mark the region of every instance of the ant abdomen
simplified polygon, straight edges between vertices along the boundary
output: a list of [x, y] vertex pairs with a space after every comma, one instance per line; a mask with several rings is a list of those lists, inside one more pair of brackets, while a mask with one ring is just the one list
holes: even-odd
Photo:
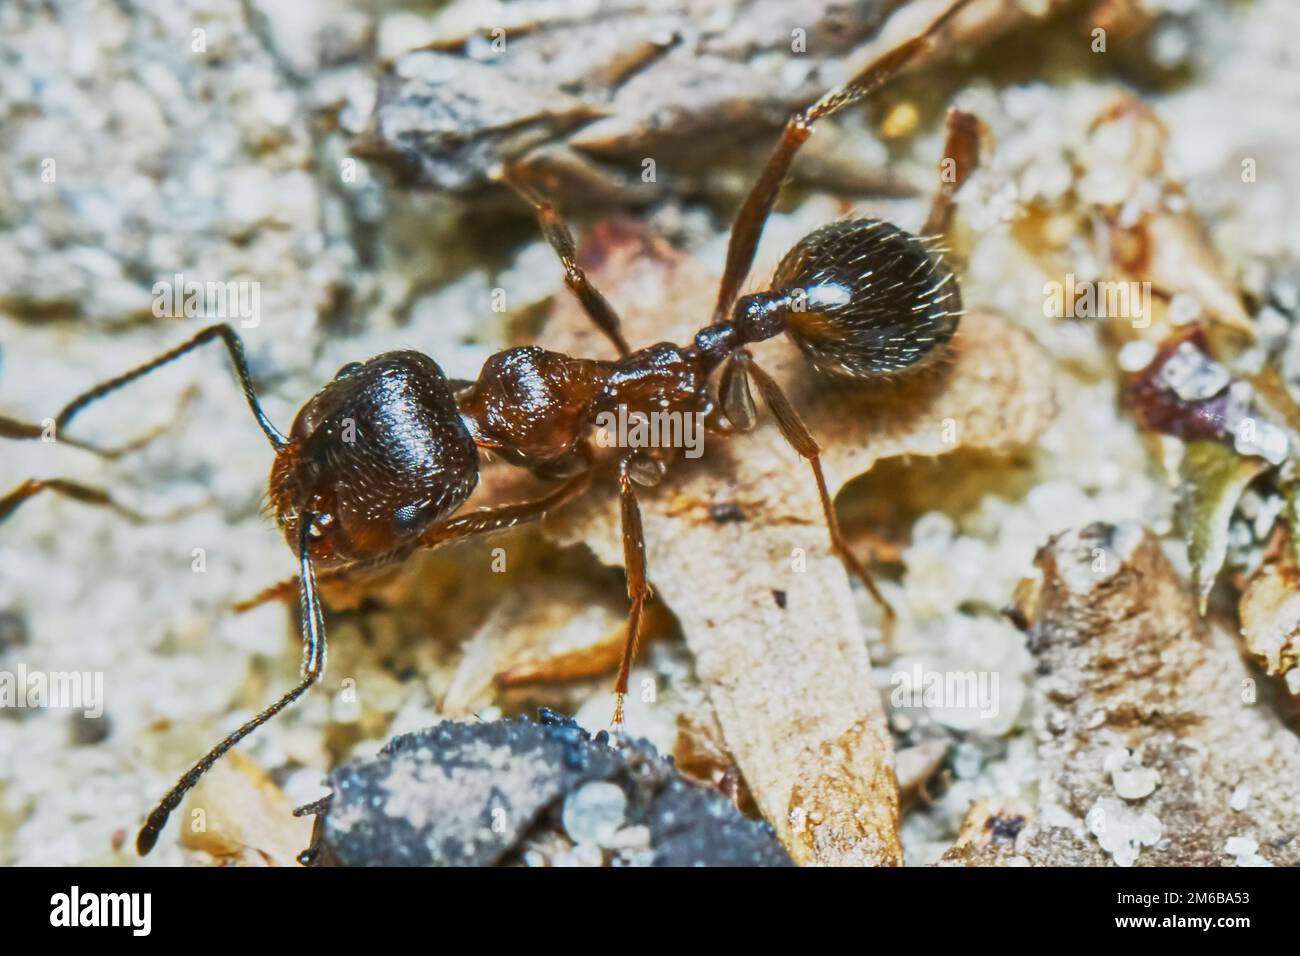
[[746, 334], [750, 339], [776, 333], [781, 325], [818, 370], [862, 379], [889, 376], [917, 367], [937, 355], [955, 333], [961, 313], [961, 298], [956, 278], [940, 256], [921, 239], [883, 220], [862, 219], [834, 223], [809, 234], [788, 252], [776, 270], [771, 291], [742, 299], [737, 306], [737, 324], [759, 334]]

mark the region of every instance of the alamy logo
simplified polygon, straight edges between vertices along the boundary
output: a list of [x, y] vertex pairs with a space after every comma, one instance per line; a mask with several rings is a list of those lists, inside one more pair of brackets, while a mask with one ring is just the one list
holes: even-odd
[[81, 893], [78, 886], [72, 885], [70, 893], [58, 893], [51, 897], [50, 924], [55, 927], [131, 927], [134, 936], [148, 936], [151, 931], [151, 893]]
[[242, 328], [254, 328], [260, 324], [260, 282], [254, 281], [202, 282], [186, 280], [183, 274], [177, 272], [171, 280], [159, 280], [152, 288], [153, 299], [152, 312], [156, 318], [196, 318], [238, 320]]
[[1151, 283], [1147, 281], [1099, 281], [1077, 280], [1073, 273], [1067, 273], [1064, 282], [1049, 281], [1043, 285], [1044, 315], [1048, 318], [1130, 318], [1133, 328], [1146, 329], [1151, 323]]
[[95, 719], [103, 715], [103, 672], [48, 672], [36, 670], [30, 671], [21, 662], [15, 671], [0, 671], [0, 709], [15, 708], [82, 710], [85, 717]]
[[978, 711], [980, 718], [993, 719], [999, 714], [999, 673], [986, 671], [946, 672], [926, 670], [916, 663], [910, 671], [898, 671], [892, 677], [891, 705], [895, 707], [962, 709]]
[[620, 403], [616, 411], [603, 411], [596, 415], [594, 424], [599, 430], [596, 437], [598, 446], [635, 449], [640, 448], [682, 448], [686, 458], [698, 458], [703, 454], [704, 415], [700, 413], [669, 411], [658, 411], [650, 413], [630, 409]]

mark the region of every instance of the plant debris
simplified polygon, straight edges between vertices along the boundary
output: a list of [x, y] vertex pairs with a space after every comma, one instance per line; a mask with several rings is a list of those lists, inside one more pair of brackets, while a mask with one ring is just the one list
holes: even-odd
[[237, 750], [214, 768], [187, 797], [182, 815], [182, 843], [188, 847], [208, 853], [221, 862], [243, 864], [295, 865], [298, 853], [311, 830], [308, 823], [292, 816], [293, 804], [267, 773]]
[[[653, 199], [670, 183], [679, 189], [694, 180], [686, 173], [724, 158], [737, 142], [775, 132], [785, 119], [936, 14], [948, 0], [901, 4], [894, 0], [861, 0], [848, 6], [832, 0], [812, 0], [793, 7], [782, 0], [712, 3], [705, 9], [691, 0], [653, 5], [630, 1], [557, 19], [546, 3], [518, 2], [486, 12], [473, 0], [460, 0], [427, 19], [410, 16], [380, 37], [381, 53], [394, 59], [381, 81], [365, 149], [370, 158], [388, 162], [405, 180], [449, 191], [471, 191], [497, 179], [496, 168], [514, 162], [546, 177], [561, 198], [579, 204], [596, 198]], [[1017, 0], [983, 0], [959, 18], [950, 40], [924, 58], [930, 63], [1029, 21], [1032, 14]], [[810, 166], [819, 168], [821, 181], [845, 190], [898, 191], [902, 185], [837, 155], [833, 140], [809, 146]], [[665, 177], [645, 173], [647, 156], [664, 162]], [[1038, 12], [1044, 15], [1061, 0], [1047, 0]]]
[[[1037, 556], [1042, 576], [1029, 632], [1040, 675], [1035, 685], [1035, 726], [1041, 770], [1039, 795], [1029, 824], [1012, 845], [970, 842], [956, 846], [945, 859], [960, 864], [1106, 865], [1215, 866], [1233, 863], [1229, 842], [1250, 840], [1249, 860], [1289, 866], [1300, 864], [1300, 808], [1294, 798], [1294, 782], [1300, 772], [1300, 743], [1241, 659], [1231, 635], [1198, 614], [1195, 603], [1153, 536], [1138, 526], [1095, 524], [1056, 536]], [[1242, 814], [1242, 787], [1248, 791], [1249, 816]]]

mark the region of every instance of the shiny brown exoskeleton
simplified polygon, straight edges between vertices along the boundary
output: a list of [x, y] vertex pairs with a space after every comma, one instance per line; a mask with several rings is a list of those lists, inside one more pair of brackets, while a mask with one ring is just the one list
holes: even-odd
[[[298, 414], [287, 436], [274, 427], [260, 407], [239, 338], [228, 325], [209, 326], [186, 343], [76, 398], [53, 421], [59, 433], [83, 407], [213, 339], [224, 342], [249, 406], [276, 453], [268, 489], [273, 514], [298, 558], [304, 662], [301, 683], [223, 740], [182, 778], [147, 819], [136, 841], [140, 854], [149, 853], [170, 813], [209, 767], [244, 737], [300, 697], [322, 675], [327, 650], [316, 576], [393, 563], [425, 548], [533, 521], [579, 496], [590, 484], [594, 459], [588, 442], [599, 414], [621, 408], [630, 415], [672, 411], [702, 415], [717, 432], [742, 433], [755, 425], [754, 382], [789, 443], [812, 466], [833, 547], [888, 612], [868, 573], [843, 544], [819, 460], [820, 448], [775, 381], [753, 362], [745, 346], [785, 333], [820, 372], [869, 382], [918, 368], [942, 353], [957, 327], [962, 306], [957, 282], [932, 245], [883, 220], [840, 221], [809, 234], [783, 258], [768, 290], [737, 299], [763, 227], [795, 155], [817, 120], [868, 94], [909, 63], [968, 0], [957, 0], [923, 31], [793, 118], [737, 216], [713, 318], [686, 344], [660, 343], [631, 351], [621, 335], [617, 314], [576, 263], [573, 239], [551, 205], [513, 174], [506, 178], [534, 207], [546, 236], [564, 265], [566, 283], [622, 356], [611, 361], [575, 357], [527, 346], [491, 356], [473, 383], [453, 384], [433, 359], [414, 351], [393, 352], [345, 366]], [[659, 482], [673, 458], [654, 447], [621, 453], [618, 476], [630, 610], [625, 647], [615, 684], [617, 725], [648, 592], [637, 487]], [[551, 491], [533, 500], [470, 512], [461, 511], [479, 481], [480, 448], [553, 484]], [[129, 513], [100, 489], [65, 480], [29, 481], [0, 500], [0, 520], [44, 489]], [[972, 161], [969, 125], [950, 120], [950, 152], [964, 152], [959, 178]], [[0, 417], [0, 436], [37, 439], [45, 429]], [[949, 177], [929, 222], [944, 220], [955, 185]]]

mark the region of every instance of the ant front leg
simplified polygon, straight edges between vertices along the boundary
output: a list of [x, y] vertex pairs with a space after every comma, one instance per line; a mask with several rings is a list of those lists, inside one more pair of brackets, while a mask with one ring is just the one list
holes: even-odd
[[65, 444], [94, 454], [107, 460], [115, 460], [127, 454], [144, 448], [172, 426], [175, 420], [180, 418], [186, 408], [198, 395], [198, 388], [192, 385], [183, 392], [172, 422], [164, 423], [121, 445], [110, 447], [96, 445], [78, 439], [58, 435], [54, 418], [39, 425], [23, 422], [0, 415], [0, 437], [21, 440], [61, 441]]
[[188, 771], [162, 799], [146, 820], [137, 837], [137, 851], [142, 857], [151, 851], [168, 819], [185, 795], [220, 758], [238, 743], [302, 696], [324, 673], [327, 652], [325, 626], [312, 563], [309, 554], [312, 527], [315, 523], [315, 515], [304, 513], [298, 543], [301, 590], [301, 627], [304, 650], [301, 682], [271, 705], [224, 738]]
[[[242, 341], [230, 325], [223, 323], [205, 328], [186, 342], [148, 362], [112, 379], [100, 383], [67, 404], [47, 426], [26, 423], [7, 418], [0, 418], [0, 437], [22, 440], [47, 440], [51, 434], [54, 439], [110, 459], [145, 442], [138, 440], [118, 449], [104, 449], [78, 439], [64, 439], [60, 437], [63, 430], [84, 408], [212, 340], [220, 338], [225, 346], [251, 411], [273, 448], [278, 450], [286, 444], [286, 438], [272, 424], [260, 406], [248, 368]], [[51, 491], [85, 503], [113, 508], [134, 522], [148, 520], [118, 503], [104, 490], [63, 479], [33, 480], [23, 483], [0, 500], [0, 521], [4, 520], [24, 502], [44, 491]]]
[[514, 171], [506, 170], [504, 180], [523, 198], [533, 206], [543, 233], [564, 267], [566, 284], [578, 300], [589, 318], [614, 346], [620, 357], [629, 355], [630, 349], [621, 331], [621, 322], [616, 312], [601, 292], [595, 287], [577, 262], [575, 241], [572, 234], [560, 216], [554, 204], [539, 194]]
[[884, 614], [883, 633], [887, 641], [891, 637], [896, 616], [893, 608], [879, 590], [872, 575], [852, 552], [844, 540], [820, 461], [820, 448], [799, 414], [774, 379], [758, 366], [741, 350], [734, 355], [738, 365], [754, 377], [764, 401], [772, 412], [785, 439], [810, 465], [817, 485], [819, 496], [833, 551], [838, 555], [847, 570], [863, 584]]
[[[541, 497], [523, 502], [508, 504], [456, 515], [430, 525], [411, 549], [397, 552], [377, 560], [357, 562], [322, 568], [317, 576], [319, 581], [329, 583], [345, 580], [351, 575], [378, 571], [401, 562], [416, 548], [434, 548], [456, 541], [511, 528], [540, 519], [578, 497], [589, 487], [592, 475], [590, 451], [582, 448], [578, 456], [582, 466], [581, 470]], [[270, 601], [285, 600], [293, 595], [298, 579], [291, 578], [272, 585], [252, 597], [234, 604], [235, 613], [243, 613]]]
[[919, 34], [871, 62], [847, 83], [827, 93], [811, 106], [790, 118], [775, 149], [742, 205], [731, 231], [725, 266], [712, 321], [719, 324], [728, 318], [741, 285], [748, 275], [764, 226], [798, 151], [811, 135], [816, 122], [864, 98], [885, 84], [927, 48], [935, 36], [971, 0], [954, 1]]
[[431, 548], [453, 541], [508, 529], [537, 520], [581, 495], [589, 487], [592, 476], [590, 452], [584, 449], [581, 454], [584, 468], [544, 496], [528, 501], [488, 508], [453, 517], [431, 525], [420, 537], [419, 546]]

